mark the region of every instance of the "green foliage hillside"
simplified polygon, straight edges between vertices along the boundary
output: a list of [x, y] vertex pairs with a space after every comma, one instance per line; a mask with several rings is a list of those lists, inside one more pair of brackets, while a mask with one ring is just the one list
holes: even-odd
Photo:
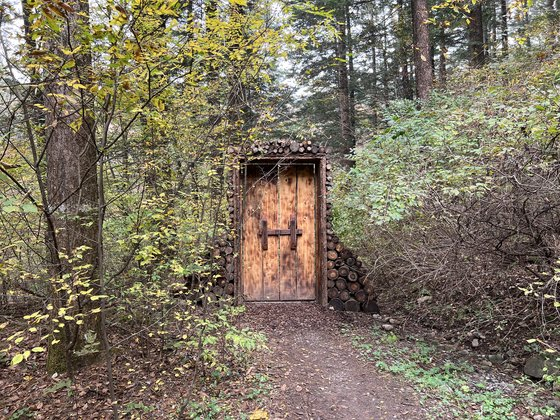
[[[560, 177], [559, 153], [560, 113], [560, 55], [558, 50], [517, 48], [508, 60], [455, 74], [446, 91], [435, 92], [421, 108], [415, 102], [404, 100], [394, 101], [384, 110], [384, 127], [368, 138], [355, 154], [355, 166], [348, 172], [339, 172], [336, 192], [336, 228], [346, 240], [369, 255], [372, 274], [381, 291], [380, 301], [416, 316], [436, 328], [457, 328], [466, 334], [478, 329], [505, 348], [520, 347], [534, 336], [546, 346], [558, 350], [560, 331], [558, 276], [560, 252]], [[417, 299], [426, 295], [432, 296], [431, 305], [418, 304]]]

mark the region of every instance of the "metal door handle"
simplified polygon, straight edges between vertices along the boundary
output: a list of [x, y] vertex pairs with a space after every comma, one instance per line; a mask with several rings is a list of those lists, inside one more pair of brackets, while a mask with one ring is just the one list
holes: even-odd
[[260, 219], [259, 227], [258, 236], [260, 236], [262, 250], [268, 250], [268, 236], [290, 236], [290, 250], [297, 250], [297, 236], [302, 236], [302, 230], [296, 228], [296, 220], [295, 216], [292, 216], [289, 223], [288, 228], [283, 230], [280, 229], [268, 230], [267, 219]]
[[292, 216], [289, 223], [290, 239], [290, 249], [292, 250], [296, 250], [297, 248], [297, 238], [296, 221], [295, 217]]

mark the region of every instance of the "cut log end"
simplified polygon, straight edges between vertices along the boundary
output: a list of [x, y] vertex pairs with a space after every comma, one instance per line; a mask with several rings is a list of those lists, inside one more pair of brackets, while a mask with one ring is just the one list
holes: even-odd
[[346, 311], [354, 312], [358, 312], [360, 310], [360, 306], [359, 302], [353, 299], [350, 299], [344, 303], [344, 307]]
[[358, 279], [358, 274], [356, 272], [352, 271], [350, 271], [347, 276], [348, 280], [352, 282], [356, 282]]
[[378, 314], [380, 313], [379, 308], [376, 302], [372, 300], [362, 303], [362, 311], [366, 313], [373, 313]]
[[340, 311], [344, 310], [345, 306], [343, 301], [337, 298], [330, 300], [328, 305], [335, 310]]
[[336, 280], [336, 288], [339, 290], [343, 290], [347, 289], [347, 285], [345, 281], [344, 280], [339, 278], [340, 279]]
[[337, 259], [338, 258], [338, 254], [337, 252], [333, 250], [329, 250], [327, 253], [327, 257], [329, 260], [333, 260], [333, 261]]
[[358, 302], [362, 303], [366, 301], [367, 299], [367, 295], [364, 290], [359, 290], [355, 292], [355, 298]]

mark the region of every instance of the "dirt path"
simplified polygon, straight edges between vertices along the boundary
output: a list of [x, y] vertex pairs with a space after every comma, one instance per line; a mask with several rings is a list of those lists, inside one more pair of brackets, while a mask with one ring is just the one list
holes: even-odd
[[355, 316], [360, 317], [367, 315], [348, 314], [331, 311], [314, 304], [290, 303], [286, 304], [250, 304], [242, 323], [265, 333], [269, 339], [268, 345], [270, 352], [264, 354], [261, 361], [271, 381], [272, 389], [265, 408], [273, 418], [306, 419], [339, 419], [343, 420], [382, 419], [421, 419], [425, 416], [414, 392], [410, 386], [388, 375], [378, 372], [373, 365], [359, 359], [352, 348], [349, 338], [341, 336], [341, 328]]

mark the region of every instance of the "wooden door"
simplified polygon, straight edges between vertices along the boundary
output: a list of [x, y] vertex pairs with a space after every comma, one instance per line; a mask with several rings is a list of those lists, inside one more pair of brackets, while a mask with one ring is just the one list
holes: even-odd
[[316, 233], [316, 193], [314, 165], [310, 164], [293, 166], [265, 165], [248, 165], [245, 174], [245, 193], [243, 210], [241, 274], [245, 299], [251, 301], [315, 300], [316, 294], [316, 250], [317, 246]]

